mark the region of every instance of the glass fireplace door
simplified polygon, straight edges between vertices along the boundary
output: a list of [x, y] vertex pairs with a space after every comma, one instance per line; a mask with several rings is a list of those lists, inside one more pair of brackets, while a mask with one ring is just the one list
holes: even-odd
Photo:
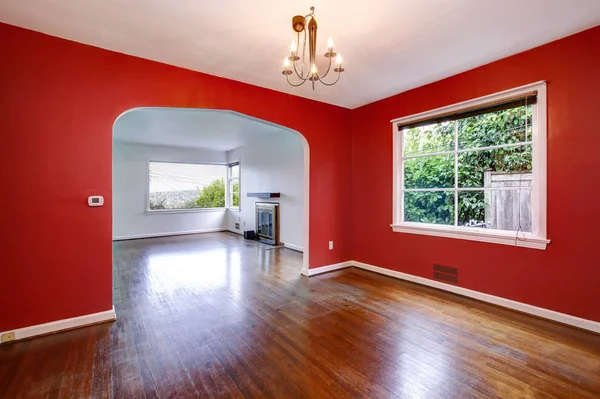
[[274, 245], [278, 244], [278, 204], [270, 203], [256, 203], [256, 232], [258, 240]]

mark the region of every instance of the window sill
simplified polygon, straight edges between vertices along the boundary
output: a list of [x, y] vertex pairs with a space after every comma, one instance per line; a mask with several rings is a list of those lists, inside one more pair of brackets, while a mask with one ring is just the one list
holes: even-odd
[[442, 237], [483, 242], [536, 249], [545, 250], [550, 240], [528, 236], [516, 238], [516, 233], [505, 231], [488, 231], [482, 232], [481, 229], [474, 228], [447, 226], [441, 226], [429, 224], [409, 223], [403, 223], [401, 224], [392, 224], [391, 227], [394, 232]]
[[216, 212], [223, 212], [228, 208], [195, 208], [193, 209], [175, 209], [153, 210], [145, 210], [146, 214], [151, 214], [155, 215], [160, 214], [187, 213], [193, 213]]
[[238, 207], [228, 207], [230, 208], [226, 208], [230, 211], [236, 212], [240, 212], [242, 210]]

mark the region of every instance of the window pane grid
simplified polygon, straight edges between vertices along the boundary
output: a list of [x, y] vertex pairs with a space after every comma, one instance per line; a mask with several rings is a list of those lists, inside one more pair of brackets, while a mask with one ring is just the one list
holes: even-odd
[[[501, 140], [507, 142], [507, 144], [513, 144], [526, 142], [531, 140], [531, 123], [526, 125], [521, 125], [499, 132], [487, 132], [485, 136], [469, 140], [463, 137], [464, 138], [458, 137], [458, 147], [461, 149], [467, 146], [467, 148], [473, 148], [486, 147], [485, 145], [475, 146], [469, 145], [471, 140], [477, 142], [481, 140], [484, 140], [488, 142], [492, 142]], [[521, 137], [514, 135], [518, 133]]]
[[490, 150], [497, 149], [509, 148], [522, 146], [533, 145], [533, 141], [527, 141], [523, 142], [513, 143], [507, 144], [482, 147], [462, 149], [457, 149], [454, 151], [447, 151], [432, 153], [412, 155], [402, 157], [403, 160], [436, 156], [445, 155], [451, 155], [457, 153], [474, 152]]
[[[532, 232], [531, 204], [532, 182], [531, 176], [532, 170], [531, 151], [533, 147], [532, 106], [527, 106], [520, 109], [509, 109], [507, 121], [511, 122], [516, 118], [525, 119], [525, 124], [516, 126], [497, 132], [492, 129], [488, 138], [487, 134], [488, 128], [484, 121], [481, 127], [476, 125], [474, 138], [470, 138], [472, 144], [487, 143], [493, 140], [504, 140], [509, 142], [505, 143], [469, 148], [459, 148], [465, 142], [460, 138], [461, 120], [454, 120], [453, 150], [424, 153], [417, 151], [410, 151], [410, 155], [406, 155], [407, 133], [405, 128], [402, 135], [402, 198], [403, 204], [402, 221], [435, 224], [448, 224], [449, 199], [453, 204], [451, 225], [457, 226], [492, 228], [496, 231], [500, 230], [526, 232]], [[500, 158], [512, 155], [517, 161], [510, 159], [508, 163], [503, 159], [499, 164], [500, 169], [480, 168], [481, 160], [490, 158], [490, 154], [477, 155], [487, 151]], [[453, 187], [448, 187], [444, 173], [448, 176], [445, 163], [439, 163], [448, 156], [453, 158]], [[412, 132], [410, 148], [429, 147], [424, 151], [448, 147], [416, 143], [420, 139]], [[438, 166], [432, 170], [442, 177], [429, 181], [423, 178], [428, 163]], [[463, 162], [462, 176], [468, 176], [467, 183], [461, 181], [459, 154], [471, 153], [467, 159], [471, 164]], [[429, 125], [424, 139], [439, 140], [440, 135]], [[426, 158], [418, 164], [407, 164], [406, 161], [415, 160], [419, 158]], [[511, 214], [512, 220], [502, 220], [504, 213]], [[505, 134], [512, 132], [521, 133], [520, 137]], [[469, 166], [475, 161], [475, 169], [469, 171]], [[431, 214], [437, 214], [441, 219], [433, 218]], [[510, 142], [519, 138], [523, 141]], [[442, 129], [447, 130], [447, 123]], [[480, 121], [469, 121], [474, 124]], [[493, 122], [496, 115], [491, 116]], [[529, 154], [529, 162], [525, 159]], [[497, 195], [492, 193], [507, 193]], [[523, 147], [521, 151], [516, 147]]]
[[455, 191], [454, 200], [455, 201], [454, 208], [454, 226], [458, 226], [459, 210], [458, 212], [459, 206], [459, 196], [456, 190], [458, 189], [459, 185], [458, 181], [459, 177], [458, 170], [458, 147], [459, 149], [458, 142], [458, 121], [456, 119], [454, 129], [454, 175], [455, 179], [454, 184]]
[[[489, 141], [494, 138], [502, 137], [508, 133], [518, 132], [522, 131], [523, 135], [523, 140], [513, 141], [501, 146], [506, 146], [514, 144], [519, 145], [519, 143], [525, 144], [527, 143], [531, 143], [532, 129], [531, 123], [529, 123], [512, 127], [502, 131], [495, 132], [486, 132], [485, 139]], [[403, 147], [404, 158], [454, 153], [454, 146], [449, 147], [447, 143], [420, 150], [407, 151], [406, 145]], [[483, 146], [462, 148], [462, 145], [470, 143], [465, 138], [455, 137], [454, 136], [452, 145], [458, 141], [458, 147], [459, 151], [473, 151], [480, 148], [502, 148], [499, 146], [494, 145], [490, 146]], [[411, 129], [405, 129], [403, 136], [407, 135]], [[455, 125], [453, 129], [454, 133], [458, 133], [456, 129], [459, 127]], [[462, 120], [458, 120], [453, 123], [454, 125], [458, 124]], [[511, 141], [510, 135], [506, 140]], [[420, 128], [412, 128], [416, 130]]]
[[228, 206], [232, 208], [240, 208], [240, 166], [239, 162], [229, 163], [228, 168]]
[[217, 208], [225, 207], [225, 188], [226, 166], [214, 164], [200, 164], [171, 162], [149, 161], [148, 166], [148, 196], [147, 211], [179, 210], [194, 209]]
[[459, 187], [458, 189], [452, 188], [439, 188], [405, 189], [401, 190], [404, 192], [441, 192], [445, 191], [452, 192], [459, 191], [457, 192], [466, 191], [464, 192], [473, 191], [511, 191], [519, 189], [531, 189], [531, 186], [527, 186], [523, 185], [523, 186], [498, 187]]

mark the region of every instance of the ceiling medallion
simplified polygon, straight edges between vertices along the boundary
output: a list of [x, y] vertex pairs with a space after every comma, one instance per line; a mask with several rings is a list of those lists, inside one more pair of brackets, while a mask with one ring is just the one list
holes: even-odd
[[[305, 16], [297, 15], [292, 18], [292, 27], [297, 36], [296, 40], [293, 40], [290, 47], [290, 55], [284, 59], [284, 69], [281, 73], [286, 76], [286, 80], [291, 86], [296, 87], [300, 86], [307, 81], [311, 82], [314, 91], [315, 82], [319, 82], [327, 86], [333, 86], [338, 82], [340, 75], [344, 71], [342, 58], [340, 54], [336, 54], [333, 49], [333, 42], [330, 36], [328, 43], [328, 51], [323, 55], [329, 60], [326, 72], [322, 76], [318, 73], [316, 61], [317, 23], [314, 16], [314, 7], [310, 7], [311, 12]], [[336, 80], [328, 82], [324, 81], [331, 69], [333, 57], [336, 59], [336, 67], [332, 70], [337, 73]], [[309, 55], [308, 62], [306, 62], [306, 51], [307, 43]], [[290, 75], [294, 75], [295, 83], [290, 79]], [[301, 48], [301, 54], [297, 51]]]

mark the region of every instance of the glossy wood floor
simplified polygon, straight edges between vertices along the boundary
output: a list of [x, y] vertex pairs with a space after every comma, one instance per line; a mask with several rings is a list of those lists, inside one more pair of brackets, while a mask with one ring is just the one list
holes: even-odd
[[269, 250], [229, 233], [210, 234], [121, 242], [114, 244], [114, 296], [118, 319], [115, 323], [98, 325], [0, 347], [0, 398], [145, 398], [244, 397], [305, 398], [390, 398], [547, 397], [570, 398], [600, 397], [600, 336], [594, 335], [435, 290], [354, 269], [349, 269], [310, 278], [300, 276], [301, 254], [286, 249]]

